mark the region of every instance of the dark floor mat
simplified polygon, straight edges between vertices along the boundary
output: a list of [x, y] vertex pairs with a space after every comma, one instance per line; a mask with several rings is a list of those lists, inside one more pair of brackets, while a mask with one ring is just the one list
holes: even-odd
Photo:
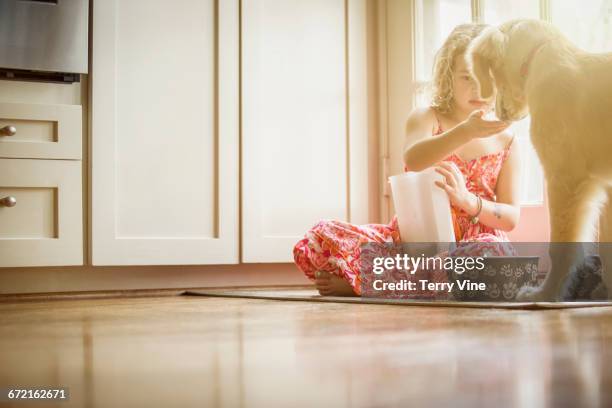
[[187, 290], [182, 295], [236, 298], [263, 299], [268, 300], [321, 302], [367, 304], [373, 304], [409, 306], [448, 307], [477, 308], [490, 308], [536, 310], [612, 306], [612, 302], [608, 301], [588, 302], [479, 302], [457, 301], [429, 301], [405, 299], [387, 299], [352, 297], [344, 297], [322, 296], [314, 289], [295, 288], [271, 289], [258, 288], [256, 289], [222, 289], [200, 290]]

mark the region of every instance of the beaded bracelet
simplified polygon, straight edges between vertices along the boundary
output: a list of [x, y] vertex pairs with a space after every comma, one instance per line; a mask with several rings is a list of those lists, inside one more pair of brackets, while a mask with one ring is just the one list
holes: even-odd
[[477, 211], [475, 215], [471, 217], [471, 223], [473, 224], [477, 224], [479, 221], [479, 216], [482, 210], [482, 198], [478, 195], [476, 193], [476, 195], [478, 202], [478, 207]]

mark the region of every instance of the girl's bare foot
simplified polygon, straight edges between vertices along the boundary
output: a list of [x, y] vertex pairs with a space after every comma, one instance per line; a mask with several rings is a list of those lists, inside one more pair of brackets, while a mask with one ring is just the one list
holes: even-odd
[[345, 280], [338, 276], [325, 271], [315, 271], [315, 285], [320, 294], [324, 296], [356, 296], [350, 284]]

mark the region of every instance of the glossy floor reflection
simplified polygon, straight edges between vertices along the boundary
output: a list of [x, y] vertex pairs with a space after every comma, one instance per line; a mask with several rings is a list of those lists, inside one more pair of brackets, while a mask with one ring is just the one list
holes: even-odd
[[612, 308], [529, 311], [359, 305], [193, 297], [146, 298], [0, 303], [0, 386], [69, 386], [71, 401], [56, 406], [95, 407], [170, 407], [174, 406], [229, 407], [502, 406], [530, 407], [547, 406], [610, 406], [612, 402]]

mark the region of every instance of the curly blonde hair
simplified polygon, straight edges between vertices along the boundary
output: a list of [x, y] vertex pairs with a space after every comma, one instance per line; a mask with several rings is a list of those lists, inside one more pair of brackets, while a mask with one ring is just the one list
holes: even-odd
[[454, 28], [436, 54], [434, 60], [433, 73], [433, 77], [431, 85], [431, 107], [441, 113], [448, 113], [452, 110], [453, 92], [453, 64], [456, 56], [464, 54], [469, 44], [487, 25], [483, 24], [463, 24]]

